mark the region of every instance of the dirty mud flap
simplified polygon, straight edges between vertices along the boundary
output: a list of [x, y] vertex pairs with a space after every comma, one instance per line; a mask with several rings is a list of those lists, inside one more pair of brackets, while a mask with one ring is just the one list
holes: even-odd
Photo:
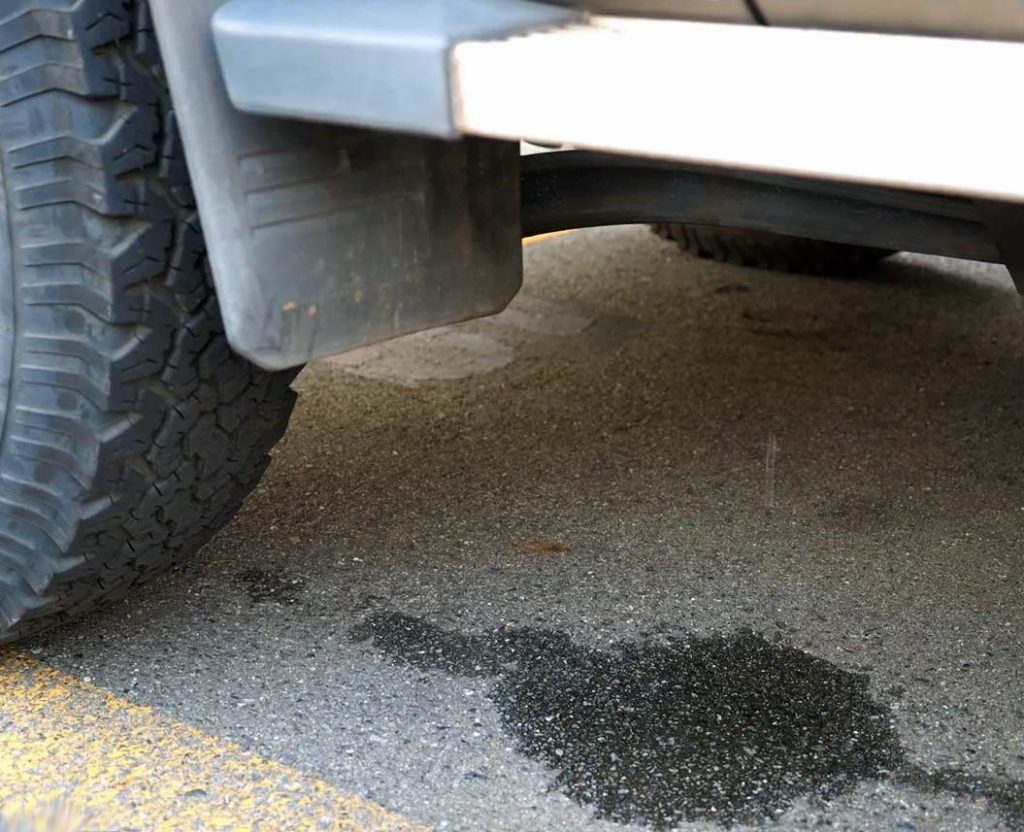
[[1001, 260], [1006, 266], [1020, 295], [1024, 295], [1024, 204], [985, 200], [977, 200], [978, 211], [984, 219], [998, 249]]
[[249, 115], [236, 110], [228, 100], [214, 48], [210, 20], [222, 0], [150, 0], [199, 208], [227, 338], [238, 352], [266, 368], [284, 368], [407, 333], [500, 311], [515, 294], [521, 283], [518, 144], [476, 139], [454, 142]]

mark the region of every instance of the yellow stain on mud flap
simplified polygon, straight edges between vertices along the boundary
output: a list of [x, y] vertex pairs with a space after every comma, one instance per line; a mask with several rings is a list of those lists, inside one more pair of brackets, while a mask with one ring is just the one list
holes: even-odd
[[370, 801], [344, 793], [321, 780], [246, 751], [235, 743], [218, 739], [146, 707], [126, 702], [99, 688], [17, 654], [0, 655], [0, 805], [3, 816], [0, 829], [55, 829], [77, 832], [105, 830], [344, 830], [348, 832], [410, 832], [424, 828]]

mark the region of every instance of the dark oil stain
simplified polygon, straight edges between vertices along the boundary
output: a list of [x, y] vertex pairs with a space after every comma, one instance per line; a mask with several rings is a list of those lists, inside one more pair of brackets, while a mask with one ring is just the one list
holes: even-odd
[[481, 636], [449, 632], [414, 617], [378, 611], [351, 631], [355, 641], [370, 640], [393, 661], [462, 676], [496, 677], [490, 694], [506, 730], [517, 738], [519, 751], [552, 767], [559, 787], [578, 803], [592, 806], [600, 818], [625, 823], [643, 823], [663, 830], [684, 821], [714, 820], [725, 826], [758, 822], [777, 816], [801, 796], [834, 797], [863, 780], [886, 779], [929, 792], [962, 795], [986, 801], [1016, 826], [1024, 823], [1024, 783], [969, 776], [953, 770], [931, 773], [909, 763], [897, 736], [889, 709], [870, 698], [867, 676], [847, 672], [826, 661], [746, 631], [726, 636], [680, 638], [660, 643], [619, 643], [604, 651], [576, 645], [565, 634], [537, 629], [507, 629]]
[[298, 579], [288, 578], [272, 571], [256, 568], [251, 568], [236, 574], [235, 579], [236, 583], [246, 591], [251, 601], [255, 603], [273, 602], [290, 605], [298, 602], [305, 588], [305, 582]]

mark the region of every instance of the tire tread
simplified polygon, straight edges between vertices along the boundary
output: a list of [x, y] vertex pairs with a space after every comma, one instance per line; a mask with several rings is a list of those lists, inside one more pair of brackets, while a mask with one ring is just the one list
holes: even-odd
[[271, 448], [284, 432], [294, 400], [290, 373], [268, 374], [232, 353], [227, 346], [205, 257], [200, 228], [146, 6], [134, 0], [16, 0], [0, 18], [0, 157], [10, 220], [15, 331], [0, 452], [0, 641], [9, 641], [44, 629], [116, 598], [188, 555], [228, 519], [265, 470]]
[[662, 223], [652, 227], [659, 236], [676, 244], [679, 249], [698, 258], [747, 267], [786, 272], [819, 275], [843, 275], [852, 274], [892, 254], [894, 252], [873, 248], [783, 235], [767, 232], [682, 223]]

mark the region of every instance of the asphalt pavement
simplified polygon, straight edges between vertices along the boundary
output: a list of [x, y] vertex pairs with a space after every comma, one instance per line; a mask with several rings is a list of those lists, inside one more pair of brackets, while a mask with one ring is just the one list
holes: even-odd
[[[191, 563], [83, 622], [24, 643], [8, 656], [3, 708], [13, 714], [28, 687], [38, 709], [36, 721], [0, 718], [0, 729], [45, 744], [57, 760], [47, 794], [120, 819], [111, 828], [319, 828], [299, 814], [275, 817], [261, 797], [233, 798], [250, 766], [299, 797], [350, 796], [379, 822], [472, 832], [487, 830], [1011, 830], [1024, 828], [1024, 316], [1003, 268], [903, 254], [858, 278], [828, 279], [776, 274], [691, 260], [641, 227], [576, 232], [528, 247], [524, 293], [505, 314], [312, 365], [298, 378], [299, 407], [263, 484], [237, 518]], [[132, 722], [131, 792], [92, 788], [87, 756], [108, 756], [112, 720]], [[53, 678], [72, 689], [83, 746], [65, 761], [46, 690]], [[225, 746], [238, 758], [228, 773], [203, 774]], [[139, 822], [161, 782], [168, 813]], [[8, 770], [0, 798], [37, 787]], [[194, 736], [172, 762], [152, 750]], [[192, 772], [167, 794], [170, 764]], [[214, 806], [233, 808], [235, 821], [213, 826]], [[190, 826], [172, 817], [187, 802]]]

